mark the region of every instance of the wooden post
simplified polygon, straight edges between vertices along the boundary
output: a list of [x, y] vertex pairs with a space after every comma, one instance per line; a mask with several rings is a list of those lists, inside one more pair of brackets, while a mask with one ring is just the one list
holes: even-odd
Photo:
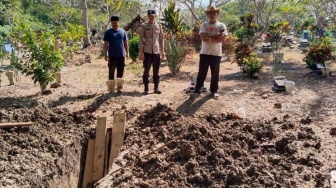
[[116, 113], [114, 116], [113, 126], [112, 133], [111, 146], [109, 163], [109, 167], [111, 167], [114, 161], [114, 160], [118, 154], [118, 150], [122, 147], [124, 139], [125, 131], [126, 118], [126, 114], [124, 112], [122, 113]]
[[7, 71], [5, 74], [7, 77], [9, 81], [9, 85], [14, 85], [14, 72], [12, 71]]
[[85, 188], [91, 185], [93, 185], [93, 173], [94, 161], [94, 157], [95, 149], [94, 151], [95, 145], [95, 140], [93, 139], [89, 139], [87, 148], [86, 157], [84, 173], [83, 178], [82, 188]]
[[95, 145], [94, 159], [93, 178], [93, 182], [95, 182], [103, 178], [104, 168], [105, 147], [105, 143], [106, 127], [106, 122], [107, 118], [105, 117], [98, 117], [97, 120], [96, 132]]
[[6, 128], [21, 127], [31, 126], [34, 124], [31, 122], [10, 122], [6, 123], [0, 123], [0, 128]]

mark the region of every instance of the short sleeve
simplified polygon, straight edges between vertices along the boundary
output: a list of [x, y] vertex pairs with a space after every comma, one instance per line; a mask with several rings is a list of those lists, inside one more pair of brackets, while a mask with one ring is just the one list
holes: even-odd
[[223, 34], [226, 35], [228, 35], [227, 29], [225, 24], [222, 24], [222, 29], [224, 30]]
[[206, 33], [206, 26], [205, 21], [203, 24], [202, 22], [200, 29], [199, 34], [204, 33]]
[[124, 41], [128, 41], [128, 39], [126, 31], [124, 31]]
[[103, 41], [108, 41], [108, 33], [107, 30], [104, 34]]

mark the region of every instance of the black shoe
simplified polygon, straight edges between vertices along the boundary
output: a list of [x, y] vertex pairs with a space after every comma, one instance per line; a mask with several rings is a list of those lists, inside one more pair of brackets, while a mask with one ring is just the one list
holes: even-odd
[[159, 94], [163, 93], [161, 91], [157, 89], [158, 90], [154, 90], [154, 93]]
[[148, 94], [148, 90], [146, 90], [141, 94], [147, 95]]

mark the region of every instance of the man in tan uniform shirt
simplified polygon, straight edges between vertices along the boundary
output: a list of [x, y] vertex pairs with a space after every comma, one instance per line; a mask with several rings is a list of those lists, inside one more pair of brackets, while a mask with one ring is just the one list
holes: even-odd
[[141, 28], [140, 32], [139, 43], [139, 56], [140, 60], [143, 60], [143, 65], [144, 69], [143, 76], [144, 90], [143, 94], [148, 94], [149, 86], [149, 72], [152, 65], [153, 65], [153, 75], [154, 89], [154, 93], [161, 94], [161, 92], [159, 89], [159, 82], [160, 78], [159, 74], [160, 62], [161, 64], [160, 58], [164, 58], [165, 55], [164, 50], [164, 44], [162, 26], [158, 23], [155, 22], [156, 14], [154, 10], [148, 10], [148, 22], [144, 23]]

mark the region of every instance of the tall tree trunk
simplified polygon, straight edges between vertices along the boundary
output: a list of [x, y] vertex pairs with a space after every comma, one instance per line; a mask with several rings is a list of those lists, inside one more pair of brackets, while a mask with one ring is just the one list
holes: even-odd
[[[196, 23], [196, 19], [193, 15], [191, 18], [191, 23], [193, 27]], [[191, 9], [194, 10], [195, 10], [195, 5], [193, 2], [191, 5]]]
[[88, 19], [87, 12], [87, 1], [85, 0], [81, 0], [82, 6], [82, 13], [83, 25], [85, 29], [85, 37], [83, 39], [84, 45], [83, 43], [84, 47], [86, 47], [91, 44], [89, 33]]

